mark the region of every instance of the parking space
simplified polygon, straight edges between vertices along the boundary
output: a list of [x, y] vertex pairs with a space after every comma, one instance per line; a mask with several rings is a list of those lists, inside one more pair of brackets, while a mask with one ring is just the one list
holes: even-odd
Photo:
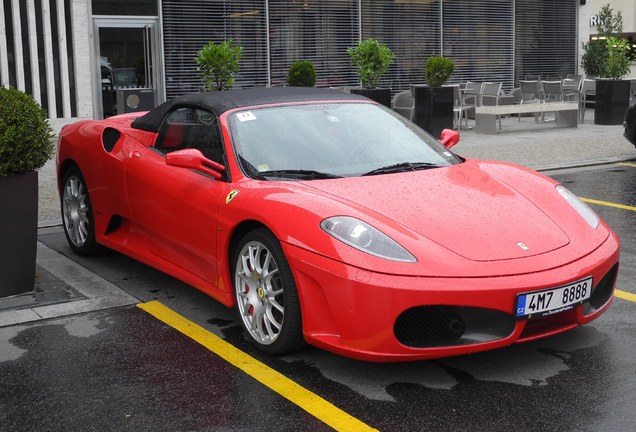
[[[72, 255], [60, 227], [41, 230], [39, 239], [48, 248], [98, 277], [103, 284], [116, 287], [139, 304], [115, 307], [0, 328], [0, 423], [10, 431], [55, 430], [256, 430], [307, 431], [376, 429], [383, 431], [441, 430], [502, 431], [618, 431], [634, 429], [633, 393], [636, 388], [636, 325], [634, 321], [636, 286], [636, 166], [632, 163], [545, 172], [585, 199], [618, 234], [622, 242], [618, 287], [621, 295], [598, 321], [557, 336], [481, 354], [432, 361], [401, 364], [373, 364], [346, 359], [311, 347], [299, 353], [278, 358], [260, 354], [245, 339], [233, 313], [189, 286], [114, 252], [88, 260]], [[68, 269], [66, 274], [75, 275], [79, 270]]]

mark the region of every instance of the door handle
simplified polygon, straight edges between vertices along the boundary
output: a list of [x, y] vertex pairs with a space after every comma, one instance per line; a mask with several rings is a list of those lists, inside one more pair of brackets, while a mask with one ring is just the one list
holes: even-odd
[[129, 155], [130, 158], [139, 158], [141, 157], [141, 153], [138, 151], [132, 151]]

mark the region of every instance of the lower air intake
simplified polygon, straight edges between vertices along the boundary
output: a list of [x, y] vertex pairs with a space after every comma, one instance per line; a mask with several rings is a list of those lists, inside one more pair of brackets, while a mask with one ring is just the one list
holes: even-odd
[[397, 319], [394, 326], [394, 333], [397, 340], [405, 346], [419, 348], [442, 347], [475, 344], [504, 338], [513, 333], [515, 326], [515, 321], [511, 315], [498, 311], [480, 308], [437, 305], [435, 306], [422, 306], [409, 309], [403, 312]]

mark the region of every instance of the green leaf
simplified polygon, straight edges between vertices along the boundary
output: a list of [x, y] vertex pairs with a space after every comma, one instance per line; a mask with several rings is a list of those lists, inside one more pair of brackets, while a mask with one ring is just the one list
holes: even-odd
[[43, 166], [52, 156], [54, 152], [54, 145], [51, 141], [53, 135], [46, 111], [30, 96], [13, 88], [0, 87], [0, 177], [33, 171]]
[[368, 88], [376, 87], [380, 79], [386, 72], [395, 59], [395, 55], [387, 45], [379, 42], [375, 39], [367, 39], [358, 43], [358, 46], [346, 48], [351, 60], [352, 64], [356, 66], [356, 70], [363, 87]]
[[226, 90], [231, 88], [234, 82], [233, 76], [239, 71], [240, 67], [239, 63], [242, 56], [242, 46], [233, 46], [232, 38], [217, 45], [212, 40], [200, 50], [196, 58], [194, 59], [198, 66], [197, 69], [203, 81], [210, 90]]

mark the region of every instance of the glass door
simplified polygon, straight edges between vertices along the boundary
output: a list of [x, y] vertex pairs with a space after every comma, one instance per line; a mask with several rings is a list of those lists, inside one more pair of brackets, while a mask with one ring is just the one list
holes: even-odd
[[96, 113], [98, 118], [104, 118], [123, 113], [149, 110], [158, 104], [159, 73], [157, 49], [157, 21], [153, 19], [95, 19], [95, 35], [97, 66], [97, 84]]

